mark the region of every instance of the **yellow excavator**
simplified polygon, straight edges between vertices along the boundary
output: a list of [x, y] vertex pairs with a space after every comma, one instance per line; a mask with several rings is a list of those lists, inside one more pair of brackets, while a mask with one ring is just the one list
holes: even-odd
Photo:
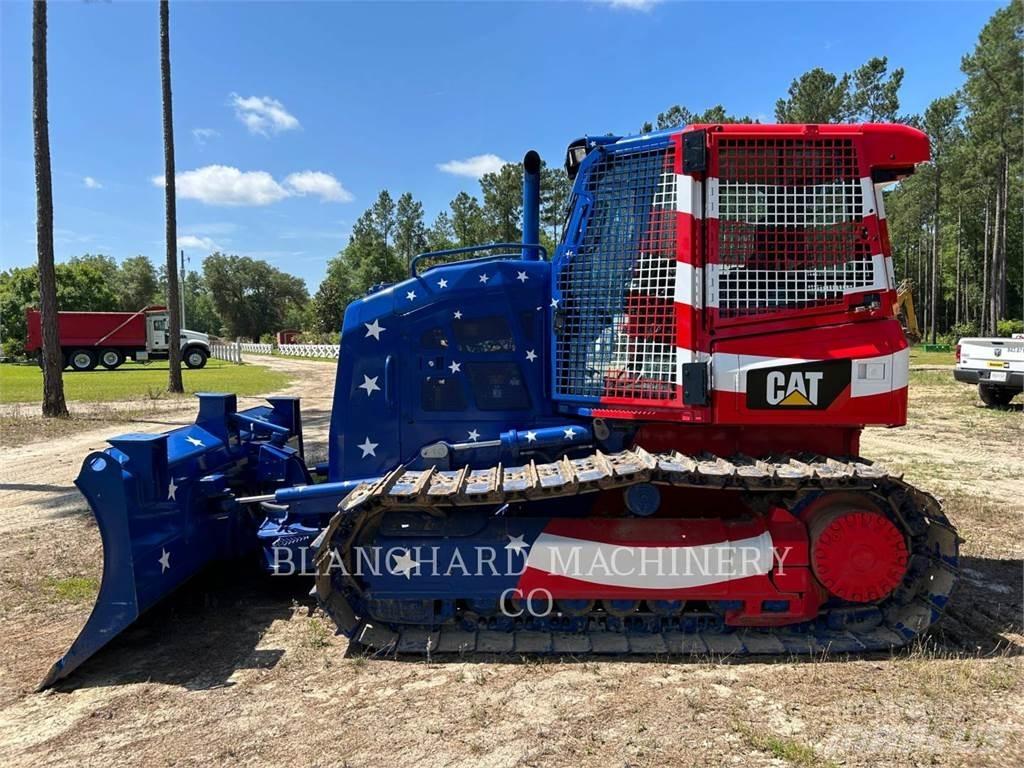
[[905, 278], [897, 288], [897, 300], [894, 306], [894, 311], [900, 322], [906, 337], [910, 343], [915, 344], [921, 341], [921, 335], [914, 304], [912, 289], [913, 284], [911, 280]]

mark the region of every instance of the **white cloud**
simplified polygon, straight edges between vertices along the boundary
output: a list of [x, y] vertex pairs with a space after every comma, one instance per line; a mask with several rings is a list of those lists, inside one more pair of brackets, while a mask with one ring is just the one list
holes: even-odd
[[660, 4], [663, 0], [597, 0], [603, 4], [606, 4], [615, 9], [631, 10], [635, 11], [646, 12], [650, 11], [655, 5]]
[[454, 160], [439, 164], [438, 169], [446, 173], [478, 179], [487, 173], [498, 172], [507, 162], [495, 154], [484, 154], [471, 157], [464, 160]]
[[[333, 175], [318, 171], [305, 171], [288, 175], [282, 185], [267, 171], [242, 171], [235, 167], [219, 165], [211, 165], [176, 174], [176, 193], [179, 198], [197, 200], [210, 205], [235, 206], [262, 206], [272, 204], [289, 197], [313, 195], [326, 202], [349, 202], [354, 198]], [[156, 186], [165, 186], [164, 176], [154, 176], [151, 182]]]
[[83, 184], [86, 188], [91, 189], [100, 189], [104, 186], [94, 178], [90, 176], [85, 176], [83, 179]]
[[339, 180], [327, 173], [315, 171], [304, 171], [291, 174], [285, 178], [284, 183], [293, 195], [303, 196], [308, 194], [318, 196], [325, 202], [349, 202], [354, 199], [352, 194], [342, 186]]
[[193, 128], [192, 133], [193, 137], [200, 146], [205, 146], [210, 139], [217, 138], [221, 135], [219, 131], [211, 128]]
[[[289, 192], [285, 189], [266, 171], [243, 172], [234, 167], [219, 165], [210, 165], [176, 175], [176, 193], [179, 198], [194, 199], [213, 205], [242, 206], [259, 206], [274, 203], [289, 196]], [[164, 176], [158, 176], [151, 179], [155, 186], [164, 186]]]
[[231, 96], [231, 103], [234, 107], [236, 116], [248, 129], [252, 133], [266, 136], [284, 131], [297, 129], [301, 127], [297, 118], [288, 112], [281, 102], [273, 98], [252, 96], [243, 98], [234, 92]]
[[179, 235], [177, 239], [178, 247], [183, 249], [198, 250], [208, 252], [219, 251], [220, 247], [208, 237], [192, 235]]

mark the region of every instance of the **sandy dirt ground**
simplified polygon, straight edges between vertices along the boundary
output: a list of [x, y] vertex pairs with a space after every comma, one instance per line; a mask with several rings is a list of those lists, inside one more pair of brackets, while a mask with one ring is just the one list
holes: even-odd
[[[0, 506], [0, 764], [155, 765], [458, 766], [842, 766], [1020, 765], [1024, 757], [1024, 632], [1021, 625], [1024, 488], [1024, 416], [1019, 408], [995, 412], [980, 408], [972, 389], [951, 383], [948, 372], [930, 371], [912, 377], [910, 426], [901, 430], [868, 430], [861, 451], [944, 497], [947, 512], [963, 533], [963, 574], [947, 615], [924, 642], [900, 652], [865, 658], [690, 659], [450, 658], [425, 660], [367, 658], [349, 650], [307, 596], [308, 583], [219, 570], [203, 576], [158, 607], [56, 689], [40, 694], [32, 691], [52, 661], [67, 648], [88, 615], [92, 594], [66, 587], [98, 578], [102, 557], [96, 527], [71, 482], [86, 454], [120, 431], [161, 431], [191, 420], [193, 406], [175, 406], [130, 422], [2, 450]], [[323, 457], [335, 367], [321, 362], [260, 358], [259, 362], [299, 372], [290, 393], [302, 395], [307, 444], [313, 461]]]

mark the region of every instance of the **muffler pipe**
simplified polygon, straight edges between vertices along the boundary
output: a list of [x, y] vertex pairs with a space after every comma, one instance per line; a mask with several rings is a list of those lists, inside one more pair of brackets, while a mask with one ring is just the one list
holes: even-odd
[[539, 260], [539, 250], [535, 247], [529, 247], [539, 245], [539, 233], [540, 183], [541, 159], [537, 151], [531, 150], [525, 154], [523, 161], [523, 246], [522, 258], [528, 260]]

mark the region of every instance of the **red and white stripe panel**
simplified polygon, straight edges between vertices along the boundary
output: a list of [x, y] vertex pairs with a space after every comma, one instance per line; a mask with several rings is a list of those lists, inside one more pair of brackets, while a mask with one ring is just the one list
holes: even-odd
[[555, 519], [551, 520], [530, 547], [524, 570], [517, 586], [525, 595], [536, 589], [546, 589], [556, 598], [603, 598], [668, 599], [679, 598], [712, 585], [728, 586], [763, 578], [776, 565], [772, 534], [761, 521], [726, 525], [720, 520], [682, 520], [674, 519], [639, 521]]
[[704, 215], [704, 200], [703, 181], [683, 172], [682, 133], [674, 138], [679, 142], [676, 165], [676, 192], [675, 209], [677, 232], [675, 294], [677, 384], [682, 387], [682, 368], [683, 364], [703, 362], [709, 359], [708, 344], [703, 330], [704, 288], [704, 271], [700, 265], [703, 259], [702, 222]]

